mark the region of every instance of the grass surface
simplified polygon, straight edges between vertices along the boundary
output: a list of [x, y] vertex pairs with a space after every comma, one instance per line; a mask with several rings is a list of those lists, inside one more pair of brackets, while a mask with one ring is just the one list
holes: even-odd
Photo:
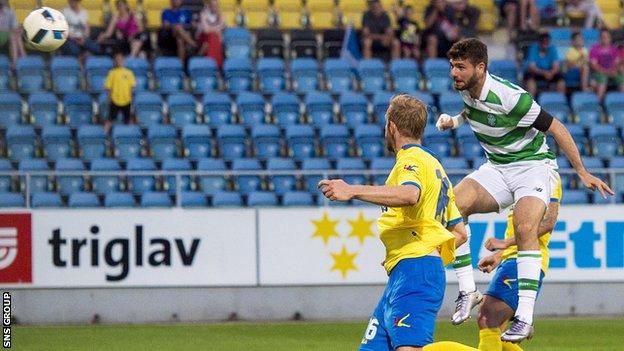
[[[113, 325], [45, 327], [19, 326], [13, 327], [12, 350], [107, 350], [180, 350], [259, 351], [356, 350], [368, 321], [356, 322], [334, 323], [308, 322], [274, 323], [182, 324], [162, 325]], [[536, 334], [534, 340], [522, 343], [524, 350], [556, 351], [569, 350], [624, 350], [624, 318], [616, 319], [538, 319], [536, 323]], [[454, 327], [445, 321], [437, 324], [436, 340], [452, 340], [476, 347], [478, 336], [476, 324], [473, 320], [459, 327]]]

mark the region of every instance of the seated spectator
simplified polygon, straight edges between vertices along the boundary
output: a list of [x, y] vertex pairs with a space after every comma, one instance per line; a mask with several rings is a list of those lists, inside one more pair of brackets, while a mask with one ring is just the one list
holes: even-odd
[[584, 91], [589, 90], [589, 56], [588, 51], [584, 46], [584, 40], [580, 32], [574, 32], [572, 38], [572, 47], [567, 51], [565, 59], [566, 59], [566, 67], [568, 74], [574, 74], [580, 76], [581, 88]]
[[446, 0], [431, 0], [425, 11], [425, 29], [422, 36], [423, 37], [422, 44], [428, 58], [444, 57], [454, 42], [458, 41], [459, 35], [459, 28], [456, 24], [455, 13], [454, 9], [448, 4]]
[[600, 9], [596, 4], [595, 0], [568, 0], [565, 9], [567, 14], [574, 13], [580, 14], [585, 18], [584, 27], [587, 28], [592, 28], [596, 27], [601, 28], [605, 26], [603, 15]]
[[535, 0], [503, 0], [500, 4], [500, 16], [506, 20], [509, 37], [511, 39], [515, 38], [514, 30], [519, 29], [522, 31], [526, 31], [530, 30], [537, 31], [540, 25], [540, 13]]
[[527, 58], [528, 70], [525, 76], [525, 82], [528, 92], [534, 96], [537, 94], [538, 85], [550, 89], [552, 84], [556, 84], [556, 90], [565, 94], [565, 83], [564, 78], [560, 71], [559, 59], [555, 48], [551, 43], [550, 34], [544, 33], [539, 36], [539, 42], [533, 44], [529, 49]]
[[383, 10], [382, 6], [379, 0], [369, 0], [368, 3], [369, 8], [364, 14], [362, 19], [363, 57], [368, 59], [374, 56], [379, 56], [383, 55], [389, 51], [391, 52], [391, 57], [395, 59], [400, 57], [400, 43], [395, 37], [395, 33], [391, 26], [390, 16]]
[[115, 51], [121, 51], [133, 57], [138, 57], [142, 50], [145, 57], [145, 52], [149, 47], [149, 33], [145, 32], [141, 22], [130, 9], [127, 0], [117, 0], [115, 4], [118, 11], [112, 17], [105, 32], [103, 32], [98, 36], [97, 41], [100, 45], [110, 38], [114, 38], [115, 42]]
[[604, 28], [600, 33], [600, 41], [591, 48], [589, 55], [591, 71], [592, 71], [592, 85], [595, 89], [597, 95], [601, 102], [605, 94], [610, 83], [617, 85], [620, 91], [624, 91], [624, 76], [621, 71], [619, 52], [616, 46], [612, 44], [610, 31]]
[[413, 13], [413, 9], [411, 5], [406, 5], [402, 12], [402, 16], [398, 17], [399, 31], [399, 38], [401, 46], [402, 56], [406, 58], [411, 58], [420, 59], [420, 29], [418, 23], [412, 19]]
[[223, 61], [222, 42], [222, 33], [225, 27], [225, 24], [217, 0], [204, 0], [205, 5], [200, 14], [197, 36], [198, 41], [200, 44], [199, 55], [213, 58], [220, 69]]
[[187, 52], [197, 47], [197, 45], [190, 31], [192, 16], [189, 11], [181, 8], [182, 0], [170, 0], [171, 8], [163, 10], [161, 17], [162, 26], [158, 34], [158, 46], [165, 55], [174, 56], [178, 56], [182, 62], [186, 62]]
[[108, 119], [105, 123], [105, 129], [108, 134], [112, 123], [116, 119], [119, 112], [123, 114], [124, 123], [128, 124], [132, 122], [131, 108], [133, 88], [135, 87], [136, 83], [133, 72], [129, 69], [124, 67], [124, 57], [122, 52], [116, 52], [114, 55], [114, 67], [109, 72], [105, 81], [104, 86], [107, 91], [109, 100], [109, 110]]
[[86, 53], [99, 54], [100, 48], [96, 42], [90, 39], [90, 27], [88, 23], [88, 12], [80, 6], [80, 0], [69, 0], [69, 6], [63, 9], [62, 12], [66, 19], [69, 27], [68, 34], [68, 38], [66, 42], [61, 48], [62, 53], [66, 55], [79, 57], [83, 60]]
[[460, 34], [459, 33], [460, 38], [469, 38], [477, 36], [477, 26], [481, 13], [479, 9], [474, 6], [468, 4], [468, 0], [452, 0], [452, 5], [455, 12], [455, 16], [457, 25], [459, 26]]
[[14, 66], [18, 58], [25, 55], [25, 50], [21, 36], [22, 34], [22, 29], [18, 24], [14, 12], [11, 8], [7, 0], [0, 0], [0, 48], [8, 47], [10, 55], [12, 66]]

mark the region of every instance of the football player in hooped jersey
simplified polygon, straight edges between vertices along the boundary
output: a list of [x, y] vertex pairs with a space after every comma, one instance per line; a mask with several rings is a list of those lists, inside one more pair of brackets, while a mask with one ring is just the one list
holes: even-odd
[[397, 350], [401, 351], [422, 350], [424, 346], [432, 343], [436, 317], [442, 302], [446, 283], [444, 266], [453, 261], [455, 246], [467, 240], [462, 218], [456, 206], [452, 186], [441, 164], [430, 150], [420, 145], [427, 118], [426, 106], [419, 100], [406, 95], [398, 95], [391, 100], [386, 116], [385, 138], [388, 149], [396, 154], [396, 162], [384, 186], [350, 185], [339, 179], [319, 181], [319, 188], [328, 199], [336, 201], [346, 201], [357, 199], [382, 206], [382, 213], [378, 221], [380, 237], [386, 249], [385, 268], [389, 276], [388, 284], [370, 321], [359, 350], [374, 351]]

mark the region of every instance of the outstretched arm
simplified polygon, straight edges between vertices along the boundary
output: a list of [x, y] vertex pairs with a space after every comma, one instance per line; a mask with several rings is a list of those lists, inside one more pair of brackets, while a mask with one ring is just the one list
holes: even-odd
[[319, 182], [318, 187], [325, 197], [333, 201], [348, 201], [352, 199], [357, 199], [382, 206], [393, 207], [402, 207], [415, 205], [418, 201], [420, 193], [420, 189], [414, 185], [382, 186], [350, 185], [340, 179], [328, 180], [326, 179]]

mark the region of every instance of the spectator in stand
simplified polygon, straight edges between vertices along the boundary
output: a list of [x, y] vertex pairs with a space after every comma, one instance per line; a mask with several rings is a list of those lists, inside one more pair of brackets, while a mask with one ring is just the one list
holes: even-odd
[[108, 134], [112, 123], [116, 119], [119, 112], [123, 114], [124, 123], [129, 124], [132, 122], [131, 108], [133, 88], [135, 87], [136, 83], [133, 72], [129, 69], [124, 67], [124, 57], [122, 52], [116, 52], [114, 55], [114, 63], [115, 67], [110, 70], [105, 81], [104, 86], [107, 91], [109, 99], [109, 112], [108, 119], [105, 123], [105, 129]]
[[566, 59], [566, 68], [568, 73], [580, 76], [581, 88], [584, 91], [589, 90], [589, 56], [588, 51], [584, 46], [584, 40], [580, 32], [574, 32], [572, 38], [572, 47], [567, 51], [565, 59]]
[[577, 13], [583, 15], [585, 19], [584, 26], [586, 28], [592, 28], [596, 27], [601, 28], [605, 27], [604, 18], [602, 13], [600, 9], [596, 4], [595, 0], [568, 0], [565, 9], [567, 13]]
[[420, 29], [418, 23], [412, 19], [413, 13], [413, 7], [407, 4], [401, 12], [402, 16], [398, 17], [399, 31], [399, 36], [401, 45], [401, 49], [403, 57], [408, 58], [420, 59]]
[[223, 61], [222, 42], [222, 33], [225, 27], [225, 24], [217, 0], [204, 0], [204, 7], [200, 13], [199, 18], [199, 26], [197, 34], [197, 40], [200, 44], [199, 55], [213, 58], [220, 69]]
[[615, 83], [620, 91], [624, 91], [624, 76], [621, 71], [620, 62], [621, 64], [619, 52], [616, 46], [612, 44], [610, 31], [606, 29], [602, 29], [600, 33], [600, 41], [591, 48], [589, 55], [591, 71], [592, 71], [592, 84], [596, 91], [598, 98], [602, 101], [607, 89], [609, 83]]
[[98, 36], [97, 41], [101, 45], [108, 39], [114, 37], [115, 43], [115, 51], [121, 51], [133, 57], [137, 57], [140, 53], [144, 58], [146, 49], [149, 49], [149, 34], [144, 31], [142, 23], [131, 10], [126, 0], [117, 0], [115, 4], [118, 12], [113, 15], [108, 25], [107, 29]]
[[431, 0], [425, 11], [425, 29], [422, 36], [423, 38], [422, 45], [428, 58], [445, 57], [452, 44], [458, 40], [460, 30], [456, 23], [454, 8], [448, 4], [446, 0]]
[[452, 0], [452, 5], [455, 12], [456, 23], [459, 27], [460, 32], [459, 37], [462, 38], [469, 38], [477, 36], [477, 26], [481, 13], [479, 9], [474, 6], [468, 4], [468, 0]]
[[501, 16], [507, 21], [507, 28], [510, 39], [514, 39], [514, 32], [517, 28], [523, 31], [531, 30], [535, 31], [539, 30], [540, 22], [540, 13], [535, 0], [503, 0], [500, 4], [500, 10]]
[[382, 55], [390, 51], [392, 59], [400, 58], [400, 41], [395, 37], [395, 33], [391, 26], [390, 18], [383, 8], [379, 0], [369, 0], [368, 5], [369, 9], [364, 14], [362, 20], [362, 37], [363, 57], [368, 59], [378, 55]]
[[540, 34], [538, 43], [533, 43], [529, 49], [527, 59], [528, 69], [525, 75], [525, 84], [529, 93], [534, 96], [537, 94], [538, 86], [550, 89], [552, 84], [556, 84], [556, 90], [562, 93], [566, 93], [565, 81], [560, 69], [559, 60], [556, 49], [551, 43], [551, 39], [548, 33]]
[[190, 33], [192, 16], [188, 10], [181, 8], [182, 0], [170, 0], [171, 8], [163, 10], [161, 17], [162, 26], [158, 34], [158, 46], [165, 55], [174, 56], [178, 56], [182, 62], [185, 62], [189, 51], [196, 48], [197, 44]]
[[10, 54], [12, 67], [14, 66], [18, 58], [25, 55], [25, 50], [21, 36], [22, 34], [22, 29], [18, 24], [14, 12], [11, 8], [7, 0], [0, 0], [0, 48], [8, 47]]
[[69, 28], [68, 33], [68, 38], [66, 42], [61, 48], [61, 50], [64, 55], [75, 56], [84, 59], [85, 54], [89, 53], [97, 55], [100, 51], [99, 45], [94, 41], [90, 39], [90, 27], [88, 23], [88, 12], [80, 6], [80, 0], [69, 0], [69, 6], [63, 9], [62, 12], [68, 23]]

